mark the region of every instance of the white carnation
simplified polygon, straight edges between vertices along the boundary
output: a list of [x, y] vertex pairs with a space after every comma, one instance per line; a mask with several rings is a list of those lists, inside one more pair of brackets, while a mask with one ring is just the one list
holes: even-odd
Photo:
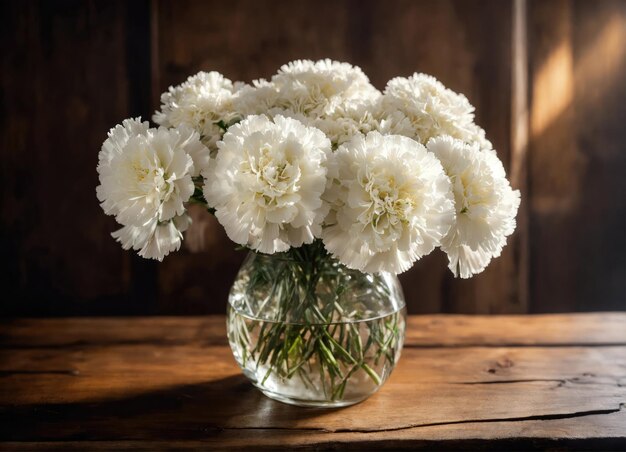
[[334, 181], [325, 196], [332, 206], [322, 236], [326, 249], [348, 267], [370, 273], [383, 271], [398, 273], [408, 270], [416, 260], [431, 252], [445, 235], [454, 221], [454, 207], [449, 182], [439, 161], [422, 145], [411, 139], [400, 136], [384, 136], [377, 132], [372, 132], [365, 137], [356, 135], [353, 140], [341, 146], [333, 155], [333, 173]]
[[182, 234], [188, 227], [191, 221], [188, 215], [184, 215], [175, 217], [167, 222], [161, 223], [154, 219], [148, 223], [140, 226], [130, 225], [125, 226], [111, 235], [120, 242], [125, 250], [133, 249], [140, 252], [138, 254], [142, 257], [162, 261], [164, 257], [173, 251], [177, 251], [180, 247], [182, 239]]
[[233, 101], [233, 105], [235, 110], [242, 119], [251, 115], [266, 114], [275, 107], [278, 92], [276, 87], [273, 83], [263, 79], [254, 80], [252, 85], [245, 84], [236, 91]]
[[278, 116], [288, 117], [297, 120], [307, 126], [316, 128], [322, 131], [330, 140], [334, 148], [339, 145], [351, 140], [355, 135], [364, 134], [377, 130], [379, 122], [376, 113], [378, 104], [375, 102], [366, 101], [345, 103], [342, 107], [338, 107], [332, 116], [313, 117], [289, 110], [285, 110], [278, 108], [273, 108], [266, 111], [266, 115], [271, 118]]
[[380, 92], [371, 85], [367, 77], [360, 68], [347, 64], [326, 59], [315, 62], [308, 60], [297, 60], [282, 66], [277, 74], [271, 79], [278, 93], [274, 103], [274, 107], [311, 117], [325, 117], [333, 114], [348, 102], [357, 101], [372, 100], [380, 96]]
[[452, 183], [456, 209], [456, 223], [442, 241], [442, 248], [449, 256], [449, 267], [455, 276], [466, 278], [483, 271], [493, 257], [499, 256], [508, 236], [513, 233], [516, 225], [515, 219], [520, 201], [520, 192], [512, 189], [505, 176], [504, 168], [494, 152], [490, 150], [482, 151], [477, 146], [473, 146], [448, 136], [432, 139], [427, 146], [440, 160]]
[[231, 127], [218, 144], [219, 151], [214, 162], [204, 174], [205, 178], [204, 194], [209, 206], [215, 208], [215, 215], [233, 241], [264, 253], [280, 252], [312, 242], [321, 232], [321, 225], [327, 210], [321, 200], [326, 185], [327, 155], [330, 151], [330, 142], [321, 131], [306, 126], [294, 119], [278, 116], [271, 120], [265, 116], [252, 116]]
[[191, 174], [193, 177], [197, 177], [210, 165], [211, 157], [210, 150], [201, 142], [199, 133], [190, 127], [185, 125], [181, 125], [176, 128], [176, 130], [170, 129], [170, 132], [175, 135], [178, 134], [178, 139], [177, 146], [184, 150], [191, 158], [193, 164]]
[[235, 93], [233, 104], [240, 117], [245, 117], [249, 115], [264, 114], [271, 118], [278, 116], [293, 118], [308, 126], [322, 130], [335, 146], [348, 141], [356, 134], [369, 132], [378, 129], [381, 93], [373, 87], [361, 69], [348, 64], [325, 60], [315, 62], [308, 60], [298, 60], [282, 66], [278, 74], [273, 77], [271, 81], [255, 80], [252, 85], [245, 85]]
[[333, 144], [340, 145], [352, 139], [355, 135], [362, 134], [367, 134], [373, 131], [377, 131], [379, 127], [380, 102], [376, 99], [367, 99], [360, 101], [350, 101], [337, 108], [333, 114], [327, 117], [317, 118], [312, 121], [312, 125], [323, 131], [329, 138]]
[[493, 144], [486, 137], [485, 130], [476, 124], [472, 124], [466, 132], [467, 133], [461, 134], [457, 138], [471, 145], [477, 146], [478, 149], [487, 151], [489, 150], [493, 150]]
[[124, 120], [122, 124], [116, 126], [109, 131], [108, 138], [102, 145], [99, 155], [99, 159], [98, 172], [106, 168], [114, 157], [124, 152], [124, 148], [131, 137], [148, 134], [149, 124], [147, 121], [141, 122], [141, 118], [132, 118]]
[[114, 215], [119, 223], [125, 226], [142, 226], [154, 221], [165, 222], [183, 214], [185, 210], [183, 203], [188, 201], [194, 190], [192, 178], [194, 171], [193, 160], [188, 151], [201, 155], [199, 148], [198, 134], [186, 129], [148, 129], [147, 123], [141, 123], [137, 120], [126, 120], [123, 124], [112, 129], [100, 152], [98, 169], [100, 184], [96, 190], [103, 209], [108, 215]]
[[448, 135], [461, 139], [465, 139], [473, 133], [479, 133], [474, 124], [474, 109], [465, 96], [448, 89], [434, 77], [424, 74], [415, 74], [409, 78], [398, 77], [389, 81], [385, 90], [382, 102], [387, 118], [381, 123], [381, 130], [387, 133], [407, 136], [425, 144], [431, 138], [443, 135]]
[[199, 132], [202, 138], [202, 142], [213, 150], [216, 143], [221, 137], [223, 130], [219, 125], [220, 121], [227, 125], [239, 117], [233, 105], [234, 94], [241, 85], [235, 85], [228, 79], [218, 72], [213, 71], [208, 73], [202, 72], [188, 78], [187, 81], [175, 87], [170, 87], [168, 91], [161, 95], [161, 110], [154, 114], [153, 119], [156, 123], [166, 127], [174, 127], [184, 124], [189, 126]]

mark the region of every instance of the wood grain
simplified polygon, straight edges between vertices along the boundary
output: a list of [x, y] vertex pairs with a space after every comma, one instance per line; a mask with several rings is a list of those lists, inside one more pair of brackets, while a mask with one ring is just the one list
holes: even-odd
[[5, 322], [0, 346], [0, 438], [9, 449], [100, 448], [144, 449], [213, 447], [238, 449], [244, 447], [364, 448], [425, 447], [437, 446], [507, 448], [559, 446], [619, 448], [626, 439], [624, 407], [626, 403], [626, 314], [584, 314], [578, 315], [478, 317], [456, 316], [410, 317], [407, 344], [397, 369], [379, 393], [359, 405], [339, 410], [302, 409], [278, 403], [264, 397], [243, 378], [225, 342], [224, 318], [94, 319], [22, 320]]
[[[475, 346], [479, 347], [554, 346], [565, 346], [576, 344], [583, 346], [626, 344], [626, 313], [552, 314], [516, 316], [490, 316], [486, 328], [485, 317], [464, 315], [443, 315], [409, 316], [405, 347], [456, 347]], [[15, 319], [0, 321], [0, 348], [45, 348], [82, 347], [116, 345], [183, 345], [191, 343], [202, 345], [227, 345], [224, 318], [220, 316], [207, 316], [203, 317], [103, 318]]]

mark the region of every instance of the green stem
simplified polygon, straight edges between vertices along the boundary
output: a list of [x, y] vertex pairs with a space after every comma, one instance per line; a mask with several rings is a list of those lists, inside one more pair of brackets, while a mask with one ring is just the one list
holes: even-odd
[[[379, 385], [386, 374], [378, 373], [394, 367], [395, 353], [402, 329], [398, 326], [402, 315], [396, 312], [387, 318], [357, 323], [356, 308], [343, 306], [344, 300], [352, 300], [354, 296], [344, 284], [362, 280], [364, 284], [375, 284], [367, 291], [370, 297], [388, 298], [390, 294], [381, 277], [374, 275], [366, 279], [358, 272], [345, 269], [328, 255], [319, 239], [313, 243], [271, 257], [259, 255], [253, 260], [246, 295], [251, 300], [258, 300], [250, 313], [261, 319], [268, 309], [275, 309], [276, 317], [266, 322], [246, 321], [247, 329], [239, 334], [238, 341], [248, 344], [246, 360], [254, 369], [266, 368], [260, 379], [263, 386], [272, 375], [279, 380], [299, 379], [306, 388], [322, 392], [333, 400], [342, 399], [353, 375], [361, 370], [371, 379], [374, 385]], [[311, 372], [319, 374], [319, 380], [312, 376]], [[362, 335], [368, 339], [364, 346]], [[376, 363], [383, 357], [382, 366]]]

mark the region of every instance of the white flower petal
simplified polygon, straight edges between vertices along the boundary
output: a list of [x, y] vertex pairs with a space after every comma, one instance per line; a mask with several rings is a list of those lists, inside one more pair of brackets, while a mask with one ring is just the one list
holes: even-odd
[[114, 154], [110, 154], [110, 146], [103, 146], [99, 168], [100, 184], [96, 189], [98, 198], [107, 214], [115, 215], [118, 222], [123, 225], [143, 225], [156, 218], [159, 221], [166, 221], [184, 212], [183, 202], [188, 201], [194, 189], [191, 173], [193, 169], [193, 161], [186, 151], [186, 146], [194, 146], [200, 144], [196, 136], [195, 142], [186, 135], [186, 140], [181, 139], [181, 132], [176, 129], [137, 129], [136, 124], [125, 123], [123, 133], [120, 129], [115, 135], [127, 135], [123, 141], [117, 141], [115, 145], [118, 149]]
[[[141, 123], [137, 120], [126, 120], [122, 125], [113, 129], [103, 145], [98, 168], [100, 184], [95, 191], [106, 214], [114, 215], [123, 228], [113, 235], [127, 248], [131, 247], [141, 251], [141, 255], [162, 259], [164, 255], [180, 243], [175, 238], [174, 230], [181, 231], [186, 227], [182, 219], [186, 217], [184, 203], [189, 200], [194, 191], [192, 176], [194, 169], [194, 162], [188, 151], [192, 150], [199, 154], [209, 152], [200, 142], [198, 134], [187, 128], [177, 129], [147, 129], [147, 123]], [[176, 218], [176, 226], [171, 223]]]
[[331, 204], [331, 213], [326, 220], [322, 235], [326, 249], [348, 267], [368, 272], [386, 272], [399, 273], [405, 271], [418, 259], [431, 252], [448, 231], [454, 220], [454, 207], [448, 181], [439, 162], [423, 146], [411, 139], [400, 136], [385, 136], [373, 131], [365, 137], [357, 135], [349, 142], [341, 146], [333, 155], [336, 178], [324, 196]]
[[482, 150], [477, 146], [468, 144], [448, 136], [431, 139], [427, 146], [439, 159], [452, 182], [457, 216], [456, 223], [442, 241], [442, 249], [448, 254], [450, 270], [457, 276], [468, 278], [483, 271], [492, 258], [499, 256], [507, 238], [515, 230], [515, 219], [520, 201], [520, 192], [512, 189], [506, 178], [503, 166], [493, 150]]
[[215, 160], [203, 174], [205, 178], [204, 194], [209, 206], [215, 208], [218, 221], [222, 224], [231, 240], [261, 252], [269, 254], [288, 250], [290, 246], [297, 246], [314, 241], [314, 231], [318, 231], [328, 209], [319, 201], [326, 187], [326, 168], [327, 156], [330, 152], [330, 142], [321, 131], [304, 125], [296, 120], [279, 116], [271, 120], [265, 116], [252, 116], [231, 127], [218, 144], [218, 152]]
[[479, 138], [481, 129], [474, 124], [474, 108], [464, 95], [456, 93], [446, 87], [432, 76], [416, 73], [409, 78], [398, 77], [389, 81], [384, 92], [382, 104], [385, 115], [384, 119], [381, 123], [381, 131], [410, 137], [424, 144], [431, 138], [446, 135], [474, 141]]
[[173, 251], [177, 251], [180, 247], [182, 239], [182, 232], [187, 229], [191, 219], [186, 215], [182, 215], [171, 220], [165, 223], [158, 223], [158, 221], [154, 220], [143, 226], [135, 226], [131, 225], [125, 226], [111, 235], [121, 243], [123, 248], [127, 250], [131, 248], [139, 252], [139, 255], [143, 257], [162, 261], [164, 257]]
[[[209, 73], [201, 72], [188, 78], [187, 81], [175, 87], [170, 87], [168, 91], [161, 96], [161, 111], [156, 112], [153, 119], [156, 123], [166, 127], [176, 127], [182, 125], [190, 126], [201, 135], [202, 141], [207, 147], [214, 149], [222, 134], [222, 130], [218, 124], [221, 120], [227, 125], [240, 117], [234, 108], [235, 93], [239, 86], [235, 86], [232, 82], [219, 73], [214, 71]], [[203, 168], [196, 168], [196, 172], [198, 175]]]

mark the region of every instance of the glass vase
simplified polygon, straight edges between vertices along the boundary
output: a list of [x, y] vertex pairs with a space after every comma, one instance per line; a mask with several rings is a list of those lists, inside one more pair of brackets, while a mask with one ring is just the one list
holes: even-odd
[[301, 406], [336, 407], [358, 403], [376, 392], [390, 375], [399, 359], [404, 340], [406, 312], [401, 286], [396, 276], [388, 274], [367, 274], [345, 267], [327, 253], [318, 242], [285, 252], [269, 255], [250, 253], [244, 262], [230, 291], [227, 320], [228, 339], [236, 360], [246, 376], [267, 396], [279, 401]]

